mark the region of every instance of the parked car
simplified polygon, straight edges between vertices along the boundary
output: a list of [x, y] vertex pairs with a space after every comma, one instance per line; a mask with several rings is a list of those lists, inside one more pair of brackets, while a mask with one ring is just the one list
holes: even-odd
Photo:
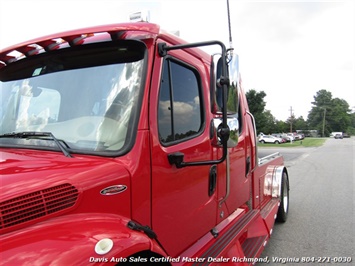
[[282, 142], [289, 142], [288, 137], [281, 133], [272, 133], [271, 135], [275, 137], [280, 138], [284, 141]]
[[295, 137], [293, 133], [287, 133], [287, 137], [291, 140], [289, 141], [295, 141], [296, 140]]
[[343, 139], [343, 135], [341, 134], [337, 134], [333, 137], [336, 139]]
[[284, 143], [285, 141], [284, 139], [280, 138], [270, 135], [264, 135], [259, 137], [259, 142], [262, 143], [272, 143], [277, 144]]
[[300, 138], [298, 134], [296, 133], [290, 133], [293, 134], [294, 138], [294, 140], [300, 140]]
[[293, 137], [292, 136], [288, 136], [288, 135], [284, 133], [280, 136], [287, 142], [291, 142], [292, 139], [293, 141]]
[[303, 140], [305, 137], [306, 136], [302, 133], [298, 133], [299, 139], [299, 140]]
[[330, 137], [334, 137], [334, 139], [336, 135], [343, 135], [343, 133], [341, 132], [331, 132]]

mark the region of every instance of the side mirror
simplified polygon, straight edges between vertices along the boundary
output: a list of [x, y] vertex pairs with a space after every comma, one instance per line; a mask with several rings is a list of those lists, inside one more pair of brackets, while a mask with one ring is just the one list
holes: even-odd
[[[213, 114], [221, 115], [223, 106], [222, 92], [221, 79], [223, 79], [222, 74], [222, 59], [220, 55], [212, 55], [212, 63], [213, 61], [211, 72], [212, 77], [211, 80], [211, 101], [212, 105], [211, 108]], [[229, 79], [229, 85], [227, 93], [227, 115], [236, 114], [238, 111], [239, 98], [238, 94], [239, 78], [239, 60], [237, 55], [234, 55], [229, 62], [227, 66], [228, 73]]]
[[[238, 143], [239, 125], [238, 119], [239, 101], [239, 86], [240, 82], [239, 77], [239, 60], [237, 55], [234, 55], [228, 63], [227, 68], [230, 81], [227, 93], [227, 124], [229, 128], [229, 138], [227, 144], [228, 148], [236, 147]], [[211, 80], [211, 93], [212, 113], [221, 116], [223, 108], [222, 89], [224, 89], [220, 85], [220, 79], [222, 71], [222, 59], [220, 55], [212, 55], [213, 62], [212, 66], [214, 71], [211, 70], [213, 77]], [[221, 147], [222, 140], [220, 130], [222, 123], [222, 118], [213, 118], [213, 126], [211, 125], [213, 131], [212, 140], [212, 145], [216, 147]]]

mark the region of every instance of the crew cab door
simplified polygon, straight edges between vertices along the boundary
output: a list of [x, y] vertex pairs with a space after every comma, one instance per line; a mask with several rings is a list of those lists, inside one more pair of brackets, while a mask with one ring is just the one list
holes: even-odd
[[217, 204], [216, 194], [213, 190], [215, 176], [211, 175], [216, 167], [209, 165], [178, 168], [173, 164], [168, 162], [168, 154], [179, 152], [184, 154], [184, 161], [205, 161], [213, 159], [213, 149], [211, 145], [209, 130], [211, 119], [206, 98], [208, 90], [209, 78], [205, 74], [206, 69], [200, 60], [181, 50], [172, 51], [163, 58], [156, 55], [152, 77], [149, 113], [149, 120], [151, 133], [152, 189], [152, 228], [157, 235], [159, 241], [170, 256], [176, 256], [213, 228], [216, 222]]

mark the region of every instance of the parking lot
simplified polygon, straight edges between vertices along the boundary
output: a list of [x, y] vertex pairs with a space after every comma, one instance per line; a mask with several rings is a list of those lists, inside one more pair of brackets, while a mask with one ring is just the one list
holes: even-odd
[[285, 163], [288, 168], [290, 180], [290, 205], [288, 221], [284, 224], [276, 224], [272, 236], [261, 257], [269, 257], [270, 265], [280, 265], [283, 260], [287, 265], [314, 264], [324, 265], [329, 264], [334, 264], [339, 260], [344, 261], [351, 265], [355, 265], [354, 238], [355, 227], [354, 220], [354, 192], [355, 138], [343, 139], [329, 138], [323, 146], [315, 148], [259, 148], [259, 158], [279, 150], [284, 156]]

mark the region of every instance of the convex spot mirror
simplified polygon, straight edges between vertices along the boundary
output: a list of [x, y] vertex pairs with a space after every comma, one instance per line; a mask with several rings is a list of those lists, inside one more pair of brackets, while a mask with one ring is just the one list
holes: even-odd
[[[232, 148], [236, 147], [238, 143], [239, 131], [239, 123], [236, 114], [235, 116], [227, 118], [227, 122], [230, 132], [229, 138], [227, 142], [227, 146], [228, 148]], [[222, 147], [222, 139], [220, 135], [220, 131], [222, 127], [222, 119], [220, 118], [215, 118], [212, 120], [213, 136], [212, 141], [212, 145], [216, 147]]]

